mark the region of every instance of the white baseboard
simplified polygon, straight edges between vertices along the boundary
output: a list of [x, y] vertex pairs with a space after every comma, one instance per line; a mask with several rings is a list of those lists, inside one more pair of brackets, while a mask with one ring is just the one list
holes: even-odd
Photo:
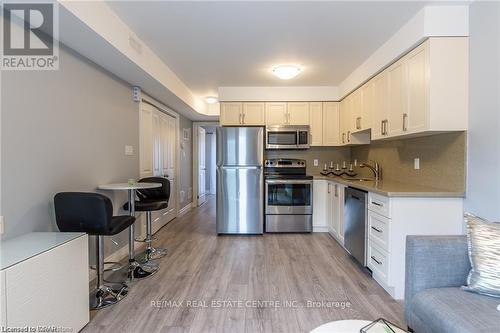
[[313, 232], [328, 232], [328, 227], [324, 226], [313, 226]]
[[193, 208], [193, 204], [192, 202], [188, 204], [179, 210], [178, 217], [180, 217], [184, 215], [188, 212]]

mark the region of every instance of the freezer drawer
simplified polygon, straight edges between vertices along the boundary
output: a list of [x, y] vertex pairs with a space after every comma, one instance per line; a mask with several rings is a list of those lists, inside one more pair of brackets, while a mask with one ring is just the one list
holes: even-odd
[[217, 232], [220, 234], [262, 234], [264, 221], [263, 192], [263, 170], [259, 167], [219, 167], [217, 170]]

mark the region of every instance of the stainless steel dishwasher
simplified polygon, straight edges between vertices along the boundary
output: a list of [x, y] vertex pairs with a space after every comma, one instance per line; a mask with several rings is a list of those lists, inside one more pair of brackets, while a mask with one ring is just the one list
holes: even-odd
[[367, 219], [367, 192], [349, 187], [347, 187], [345, 193], [344, 225], [344, 245], [347, 250], [362, 266], [366, 266], [366, 239], [367, 235], [366, 231]]

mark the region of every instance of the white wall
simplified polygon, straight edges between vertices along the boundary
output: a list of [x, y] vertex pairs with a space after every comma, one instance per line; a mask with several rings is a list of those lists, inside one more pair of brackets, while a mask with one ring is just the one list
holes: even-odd
[[500, 2], [473, 2], [470, 7], [470, 81], [469, 124], [467, 197], [465, 203], [465, 210], [491, 220], [500, 221], [500, 81]]

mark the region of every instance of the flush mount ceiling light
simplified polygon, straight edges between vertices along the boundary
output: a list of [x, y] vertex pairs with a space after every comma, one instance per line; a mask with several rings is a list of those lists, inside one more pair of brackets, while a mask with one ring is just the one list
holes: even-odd
[[209, 96], [205, 98], [205, 101], [209, 104], [213, 104], [217, 102], [218, 102], [218, 98], [213, 96]]
[[283, 80], [287, 80], [293, 78], [299, 74], [302, 71], [302, 67], [301, 67], [297, 65], [277, 65], [272, 68], [272, 73], [279, 78]]

